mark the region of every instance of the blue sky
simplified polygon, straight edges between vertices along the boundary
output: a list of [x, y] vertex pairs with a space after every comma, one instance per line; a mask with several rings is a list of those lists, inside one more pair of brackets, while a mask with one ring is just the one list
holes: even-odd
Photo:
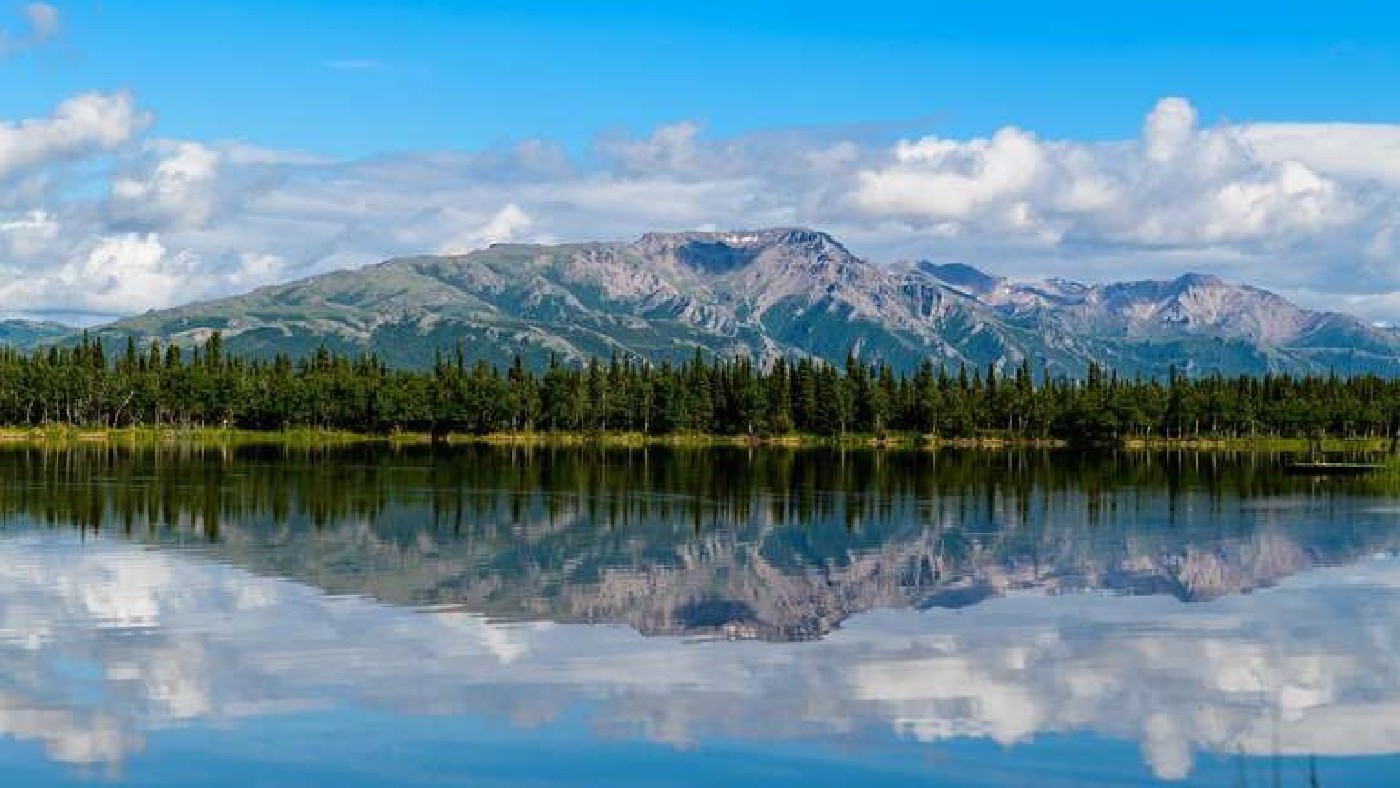
[[172, 305], [406, 254], [463, 252], [496, 241], [623, 239], [652, 231], [804, 225], [831, 231], [858, 253], [884, 263], [911, 258], [964, 262], [1020, 278], [1059, 276], [1088, 281], [1208, 272], [1270, 288], [1310, 306], [1345, 309], [1380, 321], [1400, 318], [1400, 12], [1378, 2], [1311, 5], [1253, 2], [943, 4], [906, 2], [493, 2], [65, 0], [0, 0], [0, 312], [101, 317]]
[[1051, 137], [1112, 138], [1132, 135], [1145, 111], [1163, 95], [1189, 95], [1204, 119], [1400, 121], [1393, 85], [1400, 81], [1400, 13], [1381, 3], [1331, 2], [1304, 12], [1280, 2], [1070, 3], [766, 2], [480, 2], [351, 0], [190, 4], [168, 0], [91, 0], [63, 4], [65, 40], [42, 55], [9, 65], [0, 115], [25, 117], [43, 112], [60, 98], [83, 90], [131, 89], [158, 114], [158, 133], [183, 138], [240, 140], [340, 155], [480, 146], [532, 136], [582, 145], [598, 133], [620, 128], [640, 133], [663, 123], [696, 118], [714, 135], [803, 126], [871, 126], [876, 133], [931, 129], [950, 136], [987, 134], [1010, 122]]

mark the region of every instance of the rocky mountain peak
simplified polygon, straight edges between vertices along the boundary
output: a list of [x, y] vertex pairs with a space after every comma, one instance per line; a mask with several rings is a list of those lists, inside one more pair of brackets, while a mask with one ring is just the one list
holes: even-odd
[[1094, 300], [1109, 304], [1118, 309], [1144, 307], [1151, 304], [1161, 305], [1170, 302], [1178, 302], [1184, 298], [1198, 297], [1206, 293], [1237, 289], [1215, 276], [1197, 273], [1188, 273], [1171, 280], [1140, 280], [1108, 283], [1091, 288], [1094, 292]]
[[844, 248], [835, 238], [824, 232], [800, 227], [780, 228], [719, 232], [715, 231], [658, 232], [645, 233], [634, 245], [652, 248], [673, 248], [694, 243], [708, 243], [724, 245], [733, 248], [765, 248], [781, 245], [807, 246], [818, 245]]
[[1173, 289], [1179, 292], [1194, 289], [1227, 287], [1226, 283], [1217, 276], [1194, 272], [1189, 272], [1175, 279], [1172, 283]]
[[806, 256], [851, 257], [850, 252], [833, 237], [823, 232], [802, 228], [771, 228], [752, 231], [712, 232], [647, 233], [630, 246], [644, 256], [668, 256], [683, 266], [711, 274], [726, 273], [749, 265], [761, 256], [775, 251]]
[[983, 294], [991, 292], [1003, 283], [1002, 279], [985, 273], [979, 269], [962, 263], [937, 264], [927, 261], [923, 261], [918, 264], [918, 270], [937, 279], [942, 282], [955, 288], [975, 294]]

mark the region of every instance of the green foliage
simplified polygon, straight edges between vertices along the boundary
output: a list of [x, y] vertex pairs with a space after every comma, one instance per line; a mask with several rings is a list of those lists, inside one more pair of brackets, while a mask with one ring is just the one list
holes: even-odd
[[1103, 442], [1116, 440], [1335, 436], [1372, 438], [1394, 434], [1400, 415], [1400, 381], [1373, 376], [1288, 376], [1188, 378], [1173, 371], [1166, 381], [1124, 378], [1093, 364], [1083, 380], [1038, 376], [1026, 363], [1014, 370], [935, 367], [930, 360], [909, 373], [849, 356], [843, 368], [807, 358], [776, 361], [764, 369], [743, 355], [724, 361], [697, 351], [687, 362], [653, 364], [620, 355], [574, 367], [553, 359], [541, 374], [518, 357], [504, 370], [471, 356], [463, 345], [441, 354], [428, 372], [391, 369], [373, 355], [347, 357], [322, 346], [299, 363], [283, 355], [267, 361], [229, 355], [216, 331], [189, 354], [153, 343], [144, 349], [129, 340], [112, 354], [100, 340], [84, 336], [73, 346], [29, 353], [0, 348], [0, 424], [28, 427], [52, 425], [103, 428], [229, 428], [278, 431], [298, 427], [371, 433], [420, 432], [433, 434], [550, 431], [578, 433], [709, 434], [738, 436], [923, 434], [948, 439], [996, 437]]

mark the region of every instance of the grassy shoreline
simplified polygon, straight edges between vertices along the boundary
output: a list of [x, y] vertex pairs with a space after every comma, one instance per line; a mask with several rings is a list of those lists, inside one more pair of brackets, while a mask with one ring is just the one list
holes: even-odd
[[[449, 445], [481, 445], [547, 447], [590, 446], [619, 447], [667, 446], [678, 447], [831, 447], [919, 450], [950, 448], [995, 450], [1066, 448], [1071, 443], [1057, 439], [992, 436], [972, 438], [948, 438], [912, 433], [895, 433], [882, 436], [856, 434], [829, 436], [802, 434], [759, 436], [688, 433], [649, 435], [637, 432], [573, 432], [523, 431], [479, 434], [455, 433], [437, 437], [438, 442]], [[172, 428], [130, 427], [106, 429], [55, 425], [35, 428], [0, 428], [0, 445], [60, 445], [83, 444], [135, 446], [182, 444], [204, 445], [337, 446], [360, 444], [427, 445], [435, 442], [430, 433], [408, 432], [377, 434], [310, 428], [265, 431], [210, 427]], [[1271, 436], [1239, 438], [1127, 438], [1107, 446], [1132, 451], [1173, 451], [1298, 453], [1310, 451], [1317, 445], [1308, 439]], [[1382, 452], [1389, 448], [1389, 440], [1382, 438], [1326, 438], [1319, 444], [1324, 452]]]
[[299, 429], [268, 431], [212, 428], [162, 428], [130, 427], [106, 429], [65, 426], [48, 426], [37, 428], [0, 428], [0, 445], [68, 445], [73, 444], [116, 445], [206, 444], [213, 445], [336, 445], [387, 441], [387, 437], [333, 430]]
[[[915, 434], [822, 436], [802, 434], [758, 436], [685, 433], [650, 435], [638, 432], [522, 431], [518, 432], [454, 433], [438, 436], [435, 442], [450, 445], [547, 446], [606, 446], [629, 447], [654, 446], [701, 447], [815, 447], [830, 446], [882, 448], [1051, 448], [1064, 446], [1064, 441], [999, 437], [944, 439]], [[150, 445], [171, 443], [265, 445], [434, 444], [434, 436], [424, 432], [367, 433], [309, 428], [261, 431], [226, 428], [167, 428], [131, 427], [104, 429], [61, 426], [31, 428], [0, 428], [0, 444], [75, 444]]]
[[1319, 442], [1304, 438], [1269, 436], [1235, 438], [1129, 438], [1120, 442], [1123, 448], [1133, 450], [1248, 451], [1266, 453], [1296, 453], [1307, 452], [1317, 449], [1327, 453], [1342, 452], [1383, 452], [1389, 449], [1390, 441], [1385, 438], [1324, 438]]

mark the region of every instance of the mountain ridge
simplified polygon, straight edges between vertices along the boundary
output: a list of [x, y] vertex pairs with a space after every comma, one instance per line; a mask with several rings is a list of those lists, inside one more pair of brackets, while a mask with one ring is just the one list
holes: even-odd
[[0, 320], [0, 344], [22, 350], [32, 350], [65, 339], [75, 331], [73, 327], [55, 321], [18, 318]]
[[1014, 280], [963, 264], [908, 261], [885, 266], [860, 258], [827, 232], [795, 227], [726, 232], [648, 233], [632, 241], [549, 245], [504, 243], [460, 255], [403, 257], [355, 270], [335, 271], [226, 298], [133, 316], [93, 330], [98, 334], [190, 344], [220, 330], [229, 351], [263, 358], [282, 352], [302, 356], [322, 345], [344, 353], [375, 352], [392, 365], [426, 367], [441, 350], [461, 344], [472, 357], [507, 364], [517, 353], [536, 366], [558, 357], [570, 362], [615, 353], [658, 361], [685, 358], [699, 350], [719, 356], [814, 357], [841, 364], [849, 353], [907, 368], [923, 362], [1008, 367], [1027, 361], [1054, 374], [1081, 375], [1094, 362], [1127, 374], [1161, 376], [1174, 367], [1193, 374], [1287, 372], [1400, 374], [1400, 335], [1341, 313], [1308, 311], [1267, 290], [1192, 272], [1173, 279], [1087, 284], [1064, 279]]

